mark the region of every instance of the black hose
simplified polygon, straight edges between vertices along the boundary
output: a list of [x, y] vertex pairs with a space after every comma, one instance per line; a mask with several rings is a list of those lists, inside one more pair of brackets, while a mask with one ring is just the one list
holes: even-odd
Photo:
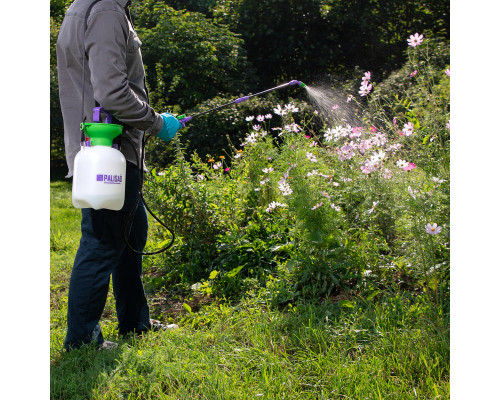
[[[129, 249], [135, 253], [141, 255], [155, 255], [166, 251], [172, 246], [175, 240], [175, 235], [173, 231], [151, 211], [144, 198], [142, 189], [143, 185], [144, 168], [145, 149], [147, 141], [152, 137], [148, 134], [147, 138], [143, 135], [142, 146], [143, 152], [139, 158], [139, 152], [132, 142], [129, 138], [123, 137], [120, 139], [127, 141], [132, 146], [135, 151], [138, 173], [139, 192], [135, 203], [125, 222], [123, 230], [123, 234], [125, 242]], [[131, 228], [131, 221], [137, 209], [141, 199], [142, 199], [144, 206], [154, 219], [168, 231], [169, 231], [172, 237], [169, 244], [159, 250], [152, 252], [142, 252], [133, 248], [128, 239]]]

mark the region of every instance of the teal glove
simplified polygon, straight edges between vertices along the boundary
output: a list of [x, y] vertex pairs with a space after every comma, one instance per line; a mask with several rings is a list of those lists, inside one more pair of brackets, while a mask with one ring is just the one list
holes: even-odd
[[178, 120], [172, 115], [168, 113], [162, 113], [161, 116], [163, 118], [163, 122], [162, 127], [160, 131], [156, 136], [167, 142], [171, 140], [182, 126]]

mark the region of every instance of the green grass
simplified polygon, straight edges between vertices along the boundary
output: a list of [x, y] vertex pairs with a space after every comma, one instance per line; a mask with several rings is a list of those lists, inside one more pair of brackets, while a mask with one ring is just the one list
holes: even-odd
[[444, 399], [450, 397], [449, 334], [449, 320], [423, 296], [386, 292], [370, 302], [354, 298], [344, 306], [328, 301], [323, 304], [299, 304], [283, 310], [272, 309], [257, 299], [247, 300], [235, 305], [211, 302], [193, 314], [187, 314], [178, 322], [182, 328], [173, 332], [145, 334], [142, 338], [120, 339], [116, 337], [116, 319], [111, 292], [102, 323], [106, 339], [119, 341], [119, 348], [111, 351], [97, 351], [90, 346], [68, 353], [62, 351], [66, 320], [66, 296], [73, 259], [78, 245], [80, 211], [71, 207], [70, 184], [52, 181], [51, 193], [51, 399], [343, 399]]
[[79, 236], [79, 226], [80, 210], [76, 209], [71, 206], [71, 183], [67, 181], [56, 181], [51, 183], [51, 193], [50, 202], [51, 206], [50, 221], [50, 263], [51, 267], [50, 278], [51, 324], [51, 360], [59, 353], [64, 338], [66, 321], [67, 298], [66, 298], [73, 261], [78, 246]]

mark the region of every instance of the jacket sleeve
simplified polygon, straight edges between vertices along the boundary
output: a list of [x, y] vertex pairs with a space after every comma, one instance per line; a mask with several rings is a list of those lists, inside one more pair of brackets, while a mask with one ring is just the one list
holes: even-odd
[[[104, 10], [96, 13], [89, 19], [85, 39], [85, 49], [87, 53], [90, 72], [90, 79], [93, 87], [95, 100], [116, 118], [125, 124], [149, 133], [156, 134], [161, 130], [162, 122], [161, 116], [157, 113], [133, 90], [132, 85], [127, 69], [127, 56], [139, 57], [133, 69], [141, 68], [141, 72], [137, 75], [144, 79], [144, 69], [140, 52], [136, 49], [138, 54], [127, 54], [128, 47], [134, 46], [133, 40], [138, 40], [133, 30], [129, 29], [128, 21], [125, 15], [117, 10]], [[144, 85], [144, 81], [139, 83]]]

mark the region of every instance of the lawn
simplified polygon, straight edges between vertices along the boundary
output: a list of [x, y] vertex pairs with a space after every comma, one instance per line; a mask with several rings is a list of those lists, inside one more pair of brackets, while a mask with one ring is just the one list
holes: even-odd
[[[374, 301], [352, 298], [343, 306], [333, 301], [316, 304], [303, 302], [280, 310], [271, 307], [258, 299], [249, 299], [231, 305], [214, 299], [203, 301], [188, 297], [176, 301], [193, 305], [190, 313], [183, 309], [169, 314], [180, 326], [179, 330], [162, 333], [149, 333], [140, 338], [122, 339], [116, 336], [116, 320], [111, 292], [102, 321], [105, 337], [120, 342], [117, 350], [99, 351], [90, 346], [68, 353], [62, 350], [66, 318], [66, 298], [72, 262], [79, 241], [79, 210], [72, 208], [70, 186], [67, 182], [51, 182], [51, 399], [317, 399], [370, 399], [449, 398], [449, 321], [429, 304], [426, 296], [386, 292]], [[157, 292], [148, 292], [152, 303], [173, 304], [172, 300]]]

